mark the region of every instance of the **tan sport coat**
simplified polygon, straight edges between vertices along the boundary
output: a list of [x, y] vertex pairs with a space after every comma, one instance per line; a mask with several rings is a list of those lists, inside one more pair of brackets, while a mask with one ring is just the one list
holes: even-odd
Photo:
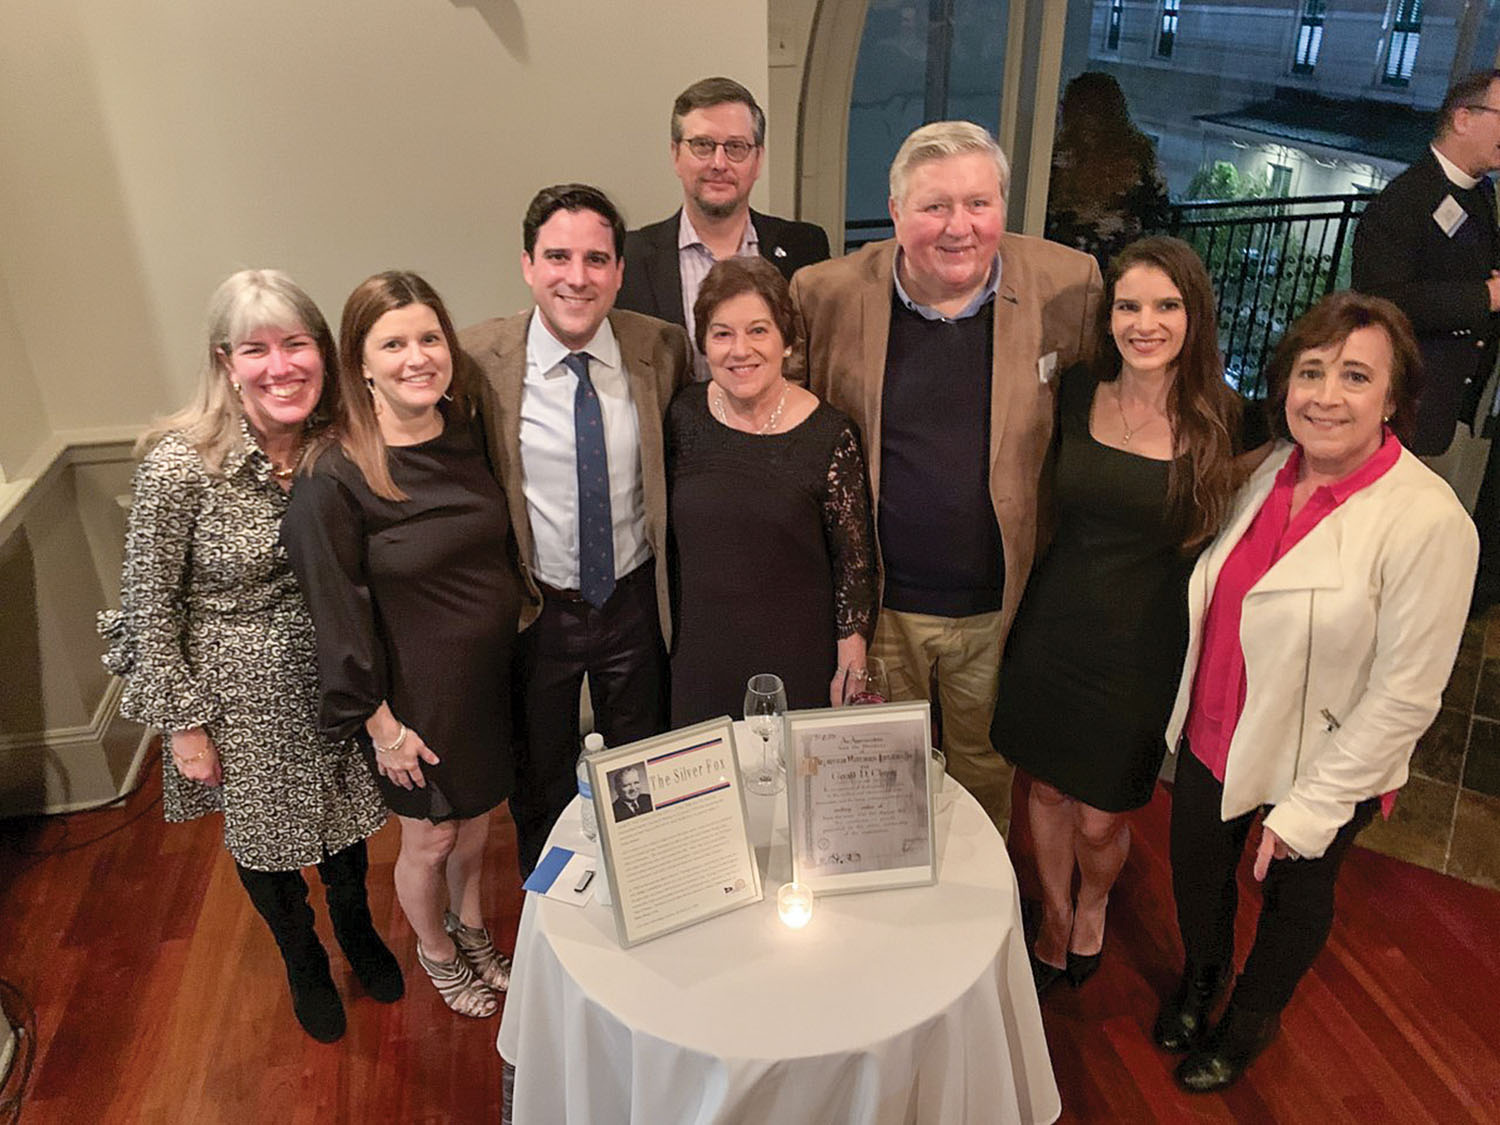
[[[674, 393], [692, 378], [693, 364], [685, 330], [650, 317], [614, 309], [608, 316], [627, 372], [638, 422], [646, 520], [645, 535], [655, 557], [656, 592], [664, 642], [670, 647], [672, 638], [667, 567], [667, 494], [664, 464], [663, 418]], [[468, 360], [482, 372], [481, 400], [490, 458], [505, 493], [529, 600], [520, 617], [521, 628], [528, 627], [540, 612], [541, 595], [532, 572], [534, 542], [525, 495], [519, 431], [523, 383], [526, 371], [526, 343], [531, 311], [509, 317], [491, 319], [464, 329], [458, 336]]]
[[[989, 486], [1004, 551], [1005, 581], [1002, 609], [1002, 644], [1020, 600], [1037, 550], [1038, 496], [1053, 429], [1058, 375], [1089, 353], [1103, 288], [1098, 268], [1092, 256], [1036, 238], [1006, 233], [1000, 242], [1001, 276], [995, 302]], [[789, 369], [817, 395], [851, 416], [859, 425], [867, 452], [872, 496], [878, 512], [881, 457], [881, 407], [892, 306], [895, 239], [865, 246], [851, 255], [803, 268], [793, 278], [791, 289], [800, 335]]]

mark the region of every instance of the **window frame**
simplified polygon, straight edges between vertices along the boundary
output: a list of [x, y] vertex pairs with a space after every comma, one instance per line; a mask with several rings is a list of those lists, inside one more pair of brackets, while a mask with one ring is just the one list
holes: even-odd
[[1379, 81], [1381, 85], [1403, 88], [1409, 86], [1420, 47], [1423, 11], [1422, 0], [1391, 0], [1390, 15], [1390, 29], [1381, 66]]
[[1291, 72], [1298, 75], [1309, 75], [1314, 73], [1318, 62], [1326, 20], [1326, 0], [1305, 0], [1299, 20], [1297, 33], [1293, 46], [1293, 56]]

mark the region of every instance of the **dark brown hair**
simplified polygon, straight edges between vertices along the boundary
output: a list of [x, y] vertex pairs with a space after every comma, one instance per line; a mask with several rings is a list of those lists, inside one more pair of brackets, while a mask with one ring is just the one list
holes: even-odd
[[715, 310], [726, 301], [747, 293], [757, 294], [765, 301], [786, 347], [792, 347], [797, 340], [796, 322], [787, 282], [776, 268], [762, 257], [734, 257], [717, 262], [705, 277], [694, 304], [695, 342], [700, 352], [706, 352], [705, 344], [708, 325]]
[[528, 258], [533, 258], [539, 229], [558, 211], [562, 209], [571, 213], [587, 210], [596, 214], [610, 226], [616, 259], [623, 259], [626, 228], [618, 209], [602, 190], [591, 185], [576, 183], [567, 183], [549, 186], [538, 191], [529, 204], [523, 219], [523, 248]]
[[435, 313], [452, 357], [453, 375], [448, 392], [453, 401], [447, 412], [449, 419], [471, 418], [476, 407], [468, 368], [448, 312], [441, 298], [423, 278], [408, 271], [386, 271], [366, 279], [351, 293], [344, 306], [339, 337], [339, 413], [319, 453], [336, 441], [360, 471], [371, 490], [387, 500], [403, 501], [409, 498], [390, 477], [388, 451], [375, 415], [372, 395], [364, 382], [363, 348], [367, 337], [378, 320], [388, 312], [414, 304], [424, 305]]
[[1168, 475], [1168, 509], [1181, 533], [1183, 549], [1193, 548], [1215, 535], [1224, 519], [1242, 475], [1235, 465], [1235, 448], [1242, 405], [1238, 395], [1224, 382], [1218, 342], [1214, 293], [1207, 271], [1193, 248], [1177, 238], [1157, 236], [1137, 240], [1118, 253], [1110, 264], [1105, 300], [1098, 319], [1094, 366], [1100, 381], [1117, 380], [1123, 363], [1112, 333], [1112, 307], [1118, 282], [1131, 267], [1144, 266], [1162, 271], [1182, 295], [1188, 324], [1167, 400], [1168, 420], [1172, 428], [1175, 454]]
[[1267, 419], [1273, 435], [1287, 439], [1291, 437], [1286, 419], [1286, 405], [1291, 377], [1298, 360], [1307, 350], [1342, 344], [1354, 330], [1365, 327], [1382, 327], [1390, 342], [1393, 356], [1390, 395], [1394, 405], [1387, 423], [1405, 444], [1413, 426], [1423, 381], [1421, 357], [1409, 320], [1397, 306], [1386, 299], [1345, 290], [1329, 294], [1302, 315], [1283, 336], [1274, 353], [1267, 375]]
[[670, 123], [670, 138], [674, 144], [683, 141], [682, 119], [690, 112], [723, 104], [742, 104], [748, 109], [752, 120], [754, 145], [763, 148], [766, 129], [765, 114], [749, 90], [741, 84], [726, 77], [711, 77], [698, 80], [679, 94], [674, 103]]
[[1500, 80], [1500, 68], [1469, 73], [1458, 80], [1447, 91], [1437, 113], [1437, 128], [1435, 136], [1441, 138], [1451, 131], [1458, 110], [1483, 105], [1491, 83]]

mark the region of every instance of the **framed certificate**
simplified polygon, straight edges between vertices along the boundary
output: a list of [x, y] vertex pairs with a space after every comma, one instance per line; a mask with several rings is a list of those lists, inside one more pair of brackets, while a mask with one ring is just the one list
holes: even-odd
[[930, 784], [931, 734], [929, 703], [916, 702], [791, 712], [786, 716], [789, 817], [794, 878], [821, 895], [935, 883], [937, 876], [932, 789]]
[[599, 753], [587, 758], [602, 857], [609, 880], [620, 943], [628, 947], [763, 899], [760, 874], [749, 832], [742, 785], [736, 763], [731, 720], [726, 717]]

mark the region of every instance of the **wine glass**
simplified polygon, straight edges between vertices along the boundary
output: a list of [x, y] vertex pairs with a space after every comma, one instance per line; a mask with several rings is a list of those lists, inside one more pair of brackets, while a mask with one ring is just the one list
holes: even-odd
[[887, 675], [884, 663], [880, 658], [869, 657], [864, 669], [852, 669], [847, 673], [844, 700], [846, 705], [878, 704], [886, 702], [890, 696]]
[[[783, 683], [778, 676], [771, 674], [757, 674], [749, 678], [744, 705], [745, 718], [752, 732], [761, 738], [763, 744], [760, 759], [746, 773], [746, 784], [752, 793], [768, 796], [778, 794], [785, 786], [784, 772], [780, 759], [779, 746], [786, 709], [786, 697]], [[773, 737], [779, 741], [777, 749], [773, 750], [771, 744]]]

